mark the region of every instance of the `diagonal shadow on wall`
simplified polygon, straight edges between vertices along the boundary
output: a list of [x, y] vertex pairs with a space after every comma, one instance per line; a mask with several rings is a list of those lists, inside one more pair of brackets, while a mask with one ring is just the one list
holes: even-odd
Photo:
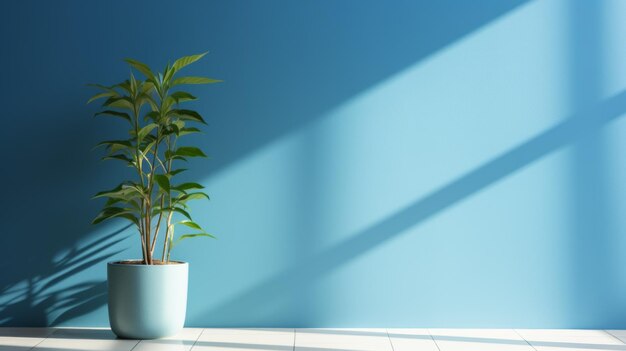
[[[104, 284], [100, 281], [74, 285], [63, 283], [67, 273], [76, 274], [115, 255], [96, 252], [87, 256], [77, 251], [76, 242], [93, 231], [87, 222], [96, 211], [96, 203], [88, 203], [88, 197], [105, 182], [120, 175], [114, 171], [98, 172], [93, 154], [87, 152], [101, 136], [114, 134], [116, 128], [93, 123], [89, 118], [91, 107], [68, 111], [67, 106], [82, 106], [87, 92], [82, 85], [101, 76], [112, 76], [106, 68], [123, 53], [140, 58], [147, 56], [160, 60], [173, 52], [188, 54], [197, 47], [221, 50], [227, 83], [217, 94], [231, 109], [211, 127], [220, 134], [210, 136], [208, 150], [220, 150], [220, 156], [200, 173], [210, 173], [226, 167], [267, 143], [319, 117], [326, 111], [382, 80], [423, 59], [526, 2], [522, 0], [493, 1], [476, 4], [447, 0], [435, 3], [404, 2], [393, 8], [375, 1], [357, 8], [350, 4], [314, 2], [305, 5], [279, 1], [271, 3], [249, 3], [245, 8], [217, 3], [198, 2], [193, 5], [167, 10], [139, 3], [80, 4], [12, 4], [1, 24], [5, 46], [13, 50], [0, 60], [9, 69], [5, 81], [18, 83], [1, 87], [5, 98], [14, 103], [7, 105], [5, 114], [26, 117], [12, 120], [11, 127], [0, 129], [0, 140], [5, 148], [20, 151], [7, 153], [4, 160], [18, 171], [6, 172], [0, 176], [3, 183], [10, 184], [0, 204], [5, 231], [15, 235], [0, 238], [2, 246], [15, 248], [1, 257], [0, 265], [5, 271], [0, 279], [0, 325], [45, 326], [87, 313], [104, 304]], [[155, 28], [156, 33], [145, 32], [146, 22], [136, 19], [136, 13], [150, 13], [146, 18], [172, 15], [172, 11], [187, 20], [174, 30], [170, 27]], [[31, 89], [22, 89], [21, 82], [39, 82], [41, 88], [51, 88], [33, 104]], [[162, 37], [176, 37], [171, 48], [153, 47], [146, 38]], [[227, 18], [207, 28], [206, 12], [224, 13]], [[118, 232], [108, 236], [95, 247], [106, 248], [118, 242]], [[54, 257], [68, 249], [81, 260], [54, 261]], [[25, 233], [24, 227], [34, 219], [46, 226], [41, 230]], [[47, 281], [61, 282], [64, 292], [53, 290]], [[128, 27], [110, 26], [111, 18], [127, 23]], [[53, 310], [62, 314], [54, 321], [49, 318]], [[86, 37], [75, 28], [91, 28]], [[67, 60], [67, 52], [75, 52], [75, 59]], [[27, 136], [14, 132], [28, 129]], [[287, 65], [276, 64], [277, 56]], [[180, 33], [201, 33], [192, 37]], [[126, 32], [139, 33], [131, 38]], [[215, 61], [206, 61], [208, 69]]]
[[[209, 92], [218, 103], [207, 112], [207, 116], [226, 116], [212, 119], [207, 138], [196, 138], [210, 152], [215, 152], [214, 157], [203, 171], [205, 177], [225, 168], [272, 141], [307, 125], [360, 93], [409, 67], [417, 64], [491, 22], [525, 4], [527, 0], [488, 1], [479, 3], [446, 0], [435, 2], [420, 2], [402, 1], [390, 6], [386, 3], [370, 2], [356, 8], [351, 4], [317, 2], [304, 4], [268, 3], [250, 4], [252, 16], [248, 18], [248, 12], [241, 14], [250, 27], [268, 27], [258, 22], [264, 13], [272, 13], [272, 27], [248, 35], [246, 53], [255, 60], [253, 65], [248, 61], [241, 61], [241, 67], [226, 67], [223, 85]], [[241, 103], [228, 100], [232, 96], [237, 96]], [[199, 111], [204, 113], [203, 104], [199, 102]], [[208, 60], [206, 71], [212, 71]], [[258, 48], [261, 42], [269, 47]], [[274, 47], [285, 53], [273, 52]], [[262, 70], [251, 72], [248, 67]], [[351, 19], [346, 24], [346, 15]]]
[[[301, 265], [282, 272], [220, 304], [206, 313], [221, 318], [216, 322], [221, 326], [241, 326], [241, 320], [245, 319], [252, 326], [258, 321], [267, 321], [260, 310], [264, 308], [259, 302], [263, 301], [267, 303], [282, 298], [293, 286], [305, 286], [316, 278], [374, 248], [383, 242], [394, 238], [404, 231], [493, 184], [560, 148], [571, 144], [602, 127], [626, 112], [626, 91], [611, 97], [566, 119], [566, 120], [459, 178], [427, 196], [418, 200], [411, 205], [368, 228], [356, 234], [350, 239], [326, 251], [303, 259]], [[257, 316], [244, 318], [241, 316]]]
[[[39, 327], [57, 325], [100, 308], [106, 304], [106, 285], [104, 275], [86, 277], [80, 273], [99, 267], [104, 271], [102, 264], [120, 253], [129, 234], [123, 223], [104, 228], [96, 235], [88, 235], [94, 229], [89, 223], [98, 204], [88, 199], [100, 185], [93, 185], [99, 181], [88, 174], [94, 162], [76, 162], [88, 156], [94, 156], [90, 150], [93, 145], [93, 133], [86, 132], [89, 119], [85, 118], [68, 125], [57, 123], [65, 116], [80, 116], [79, 111], [49, 108], [45, 114], [47, 120], [41, 123], [38, 129], [29, 131], [28, 137], [22, 137], [10, 147], [20, 152], [9, 153], [5, 161], [13, 167], [1, 175], [2, 182], [8, 185], [0, 202], [0, 220], [3, 224], [6, 234], [0, 237], [0, 245], [5, 248], [0, 264], [0, 326], [20, 326]], [[4, 129], [0, 134], [5, 142], [10, 142], [15, 132]], [[26, 121], [37, 117], [34, 113], [23, 116]], [[46, 107], [49, 101], [42, 97], [40, 103]], [[44, 148], [31, 140], [43, 142]], [[79, 145], [91, 145], [84, 148]]]

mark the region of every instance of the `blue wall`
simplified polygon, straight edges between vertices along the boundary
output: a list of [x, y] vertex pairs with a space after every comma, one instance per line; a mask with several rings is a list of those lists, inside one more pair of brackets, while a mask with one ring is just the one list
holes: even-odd
[[88, 224], [102, 203], [88, 199], [94, 192], [117, 184], [124, 172], [113, 164], [98, 162], [98, 153], [90, 150], [96, 142], [123, 134], [123, 125], [90, 117], [98, 107], [84, 103], [93, 92], [85, 83], [114, 83], [129, 74], [122, 58], [133, 57], [159, 67], [175, 57], [210, 50], [209, 56], [188, 72], [225, 79], [225, 83], [193, 90], [202, 99], [194, 106], [210, 121], [206, 134], [195, 139], [213, 158], [194, 162], [189, 178], [205, 184], [213, 201], [193, 207], [196, 219], [220, 239], [182, 243], [173, 255], [191, 262], [188, 326], [590, 327], [597, 328], [626, 328], [626, 124], [626, 23], [622, 20], [626, 5], [621, 1], [498, 0], [477, 2], [447, 1], [269, 1], [175, 2], [131, 1], [83, 2], [17, 1], [3, 4], [0, 13], [1, 179], [0, 216], [0, 325], [107, 326], [105, 261], [139, 257], [137, 235], [121, 221], [94, 227]]

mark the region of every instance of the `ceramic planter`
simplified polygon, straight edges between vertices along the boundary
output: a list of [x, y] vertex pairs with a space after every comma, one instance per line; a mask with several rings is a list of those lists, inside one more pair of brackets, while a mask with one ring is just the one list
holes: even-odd
[[184, 325], [186, 311], [188, 279], [188, 263], [180, 262], [175, 264], [157, 265], [129, 264], [116, 262], [110, 262], [107, 267], [108, 285], [108, 305], [110, 326], [115, 334], [121, 338], [140, 339], [152, 339], [166, 337], [174, 335], [181, 331]]

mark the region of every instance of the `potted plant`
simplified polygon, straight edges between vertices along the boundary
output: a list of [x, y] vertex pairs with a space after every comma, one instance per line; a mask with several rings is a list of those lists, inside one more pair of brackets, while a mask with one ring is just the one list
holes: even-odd
[[[102, 159], [119, 161], [133, 170], [134, 179], [123, 181], [113, 189], [97, 193], [93, 198], [106, 198], [104, 207], [94, 220], [94, 224], [113, 218], [122, 218], [130, 221], [137, 231], [142, 254], [141, 259], [112, 262], [107, 264], [109, 321], [113, 332], [121, 338], [150, 339], [174, 335], [183, 329], [186, 311], [188, 263], [171, 259], [172, 249], [184, 239], [199, 237], [213, 237], [194, 222], [189, 212], [188, 202], [209, 197], [200, 191], [204, 186], [194, 182], [177, 183], [175, 177], [186, 169], [177, 167], [179, 162], [195, 157], [206, 157], [203, 151], [193, 146], [180, 146], [180, 139], [186, 135], [200, 132], [193, 124], [207, 124], [197, 111], [179, 108], [181, 103], [197, 99], [193, 95], [179, 89], [182, 85], [216, 83], [220, 80], [199, 77], [177, 77], [181, 69], [203, 57], [205, 53], [180, 58], [159, 73], [154, 72], [145, 64], [132, 59], [124, 60], [132, 67], [129, 79], [111, 86], [93, 85], [102, 91], [87, 102], [103, 99], [102, 110], [95, 115], [115, 117], [128, 123], [129, 139], [103, 141], [97, 145], [105, 148], [106, 154]], [[178, 224], [191, 231], [180, 235], [174, 233]], [[133, 69], [141, 73], [145, 79], [136, 79]]]

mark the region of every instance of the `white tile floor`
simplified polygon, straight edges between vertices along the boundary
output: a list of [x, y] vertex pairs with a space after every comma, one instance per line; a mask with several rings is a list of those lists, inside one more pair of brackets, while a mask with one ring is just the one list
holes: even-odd
[[626, 330], [547, 330], [525, 329], [386, 329], [382, 328], [362, 329], [216, 329], [188, 328], [175, 337], [157, 340], [129, 340], [117, 339], [108, 329], [72, 328], [0, 328], [0, 350], [23, 351], [27, 350], [56, 351], [88, 350], [97, 351], [202, 351], [216, 350], [231, 351], [245, 350], [268, 351], [423, 351], [514, 351], [571, 351], [626, 350]]

